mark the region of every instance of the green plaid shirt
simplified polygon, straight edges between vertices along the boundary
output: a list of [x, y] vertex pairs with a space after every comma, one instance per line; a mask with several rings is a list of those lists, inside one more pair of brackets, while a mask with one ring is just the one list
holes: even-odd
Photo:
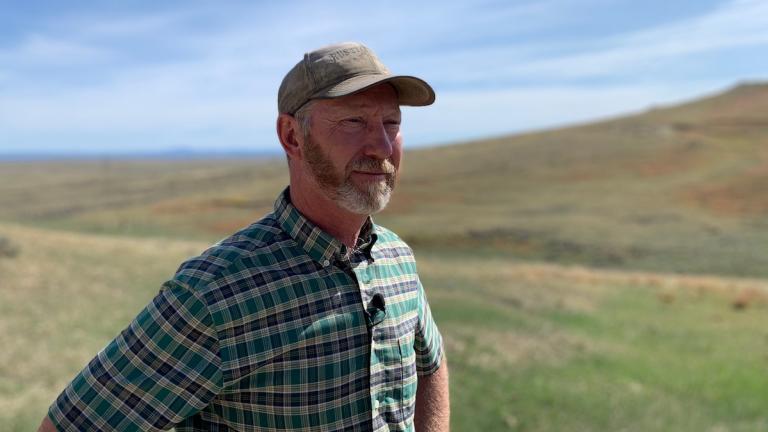
[[347, 430], [351, 431], [412, 430], [418, 375], [432, 374], [439, 367], [443, 353], [442, 340], [433, 319], [417, 274], [412, 250], [392, 232], [367, 221], [357, 248], [350, 249], [303, 217], [289, 201], [287, 189], [276, 201], [274, 212], [181, 265], [176, 274], [145, 309], [75, 377], [52, 405], [48, 415], [60, 431], [109, 430], [157, 430], [198, 431]]

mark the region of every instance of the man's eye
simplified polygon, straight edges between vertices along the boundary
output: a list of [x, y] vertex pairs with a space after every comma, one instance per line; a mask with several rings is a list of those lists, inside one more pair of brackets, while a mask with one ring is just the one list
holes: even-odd
[[352, 125], [358, 125], [363, 124], [363, 120], [360, 118], [348, 118], [344, 120], [342, 120], [346, 123]]

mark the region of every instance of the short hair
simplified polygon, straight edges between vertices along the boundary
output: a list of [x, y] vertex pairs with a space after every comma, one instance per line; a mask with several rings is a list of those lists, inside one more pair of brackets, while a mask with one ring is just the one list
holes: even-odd
[[294, 116], [297, 121], [299, 125], [299, 129], [305, 138], [309, 136], [310, 132], [311, 122], [311, 111], [315, 101], [314, 100], [310, 100], [299, 108], [294, 114]]

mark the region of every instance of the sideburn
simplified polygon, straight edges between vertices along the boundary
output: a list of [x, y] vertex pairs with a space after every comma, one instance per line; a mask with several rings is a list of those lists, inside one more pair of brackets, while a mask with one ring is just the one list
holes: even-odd
[[321, 187], [330, 191], [334, 191], [344, 182], [343, 173], [341, 177], [337, 176], [332, 162], [320, 148], [312, 139], [310, 134], [305, 134], [304, 141], [304, 155], [307, 165]]

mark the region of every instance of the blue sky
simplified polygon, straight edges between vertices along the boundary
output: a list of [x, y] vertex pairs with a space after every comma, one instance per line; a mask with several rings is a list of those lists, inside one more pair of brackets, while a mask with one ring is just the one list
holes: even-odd
[[405, 145], [414, 147], [551, 127], [644, 110], [651, 106], [676, 102], [721, 90], [739, 82], [768, 79], [768, 2], [761, 0], [698, 0], [694, 1], [566, 0], [457, 2], [441, 1], [360, 2], [356, 1], [209, 1], [58, 1], [0, 2], [0, 153], [119, 153], [188, 149], [204, 151], [279, 150], [274, 134], [277, 89], [284, 73], [300, 59], [305, 51], [330, 43], [357, 39], [371, 46], [395, 73], [413, 74], [428, 80], [437, 91], [437, 102], [429, 108], [404, 108]]

